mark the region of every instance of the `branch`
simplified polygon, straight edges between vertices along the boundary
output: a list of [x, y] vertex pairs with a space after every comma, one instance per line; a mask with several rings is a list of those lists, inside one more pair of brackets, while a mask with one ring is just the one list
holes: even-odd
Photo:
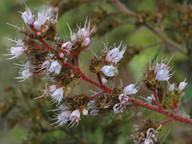
[[157, 125], [155, 128], [157, 128], [162, 125], [163, 125], [172, 121], [174, 121], [174, 118], [171, 118], [158, 124]]
[[159, 99], [157, 95], [156, 90], [153, 90], [154, 95], [155, 99], [156, 102], [158, 107], [162, 107], [161, 106], [159, 102]]
[[99, 82], [102, 87], [103, 85], [100, 73], [98, 71], [97, 73], [97, 77]]
[[[143, 25], [144, 25], [149, 29], [152, 31], [160, 38], [166, 43], [172, 46], [178, 50], [179, 51], [191, 58], [192, 58], [192, 55], [188, 53], [188, 52], [185, 47], [182, 46], [178, 44], [169, 38], [160, 31], [156, 29], [154, 29], [156, 28], [148, 23], [143, 23]], [[129, 16], [134, 17], [140, 19], [140, 18], [139, 14], [133, 12], [123, 5], [123, 4], [116, 0], [111, 0], [111, 2], [115, 4], [118, 7], [125, 13]]]

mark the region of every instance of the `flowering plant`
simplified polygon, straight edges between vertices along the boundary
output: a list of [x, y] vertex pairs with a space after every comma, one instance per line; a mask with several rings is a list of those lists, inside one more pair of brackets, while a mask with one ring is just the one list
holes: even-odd
[[[15, 44], [15, 46], [11, 47], [9, 54], [11, 57], [7, 59], [17, 58], [22, 55], [25, 55], [27, 61], [19, 73], [22, 75], [16, 78], [24, 81], [32, 76], [39, 77], [45, 76], [49, 81], [41, 97], [50, 97], [52, 103], [56, 104], [57, 109], [53, 111], [57, 111], [55, 125], [59, 126], [66, 125], [72, 127], [79, 124], [82, 116], [87, 117], [110, 113], [121, 116], [124, 111], [130, 106], [138, 106], [152, 110], [167, 116], [169, 117], [169, 119], [158, 124], [154, 123], [151, 121], [146, 121], [147, 125], [144, 129], [139, 129], [137, 135], [132, 136], [136, 144], [137, 143], [152, 144], [157, 142], [157, 133], [164, 124], [174, 121], [180, 121], [188, 124], [192, 124], [192, 120], [182, 114], [178, 108], [184, 95], [183, 89], [187, 86], [186, 79], [177, 87], [169, 82], [170, 78], [173, 76], [174, 72], [171, 72], [170, 60], [165, 60], [155, 61], [153, 65], [149, 65], [144, 75], [143, 82], [142, 84], [129, 84], [126, 86], [116, 84], [114, 79], [118, 74], [118, 68], [120, 60], [123, 59], [126, 49], [126, 45], [119, 44], [119, 46], [112, 46], [104, 45], [104, 49], [100, 57], [96, 56], [92, 58], [88, 69], [97, 76], [98, 82], [94, 81], [82, 72], [82, 69], [79, 65], [79, 58], [81, 53], [86, 52], [90, 50], [91, 36], [95, 28], [91, 25], [91, 22], [87, 18], [83, 27], [78, 26], [78, 30], [74, 32], [70, 28], [70, 36], [64, 39], [63, 37], [56, 37], [56, 32], [55, 28], [57, 21], [57, 17], [52, 9], [45, 9], [39, 12], [36, 19], [32, 11], [27, 7], [25, 12], [20, 13], [27, 27], [28, 28], [18, 27], [18, 31], [24, 34], [24, 37], [16, 40], [12, 40]], [[100, 91], [93, 92], [96, 94], [82, 93], [75, 95], [70, 94], [71, 91], [70, 84], [76, 81], [77, 79], [81, 79], [100, 89]], [[135, 96], [143, 84], [152, 92], [152, 95], [146, 99], [140, 100]]]

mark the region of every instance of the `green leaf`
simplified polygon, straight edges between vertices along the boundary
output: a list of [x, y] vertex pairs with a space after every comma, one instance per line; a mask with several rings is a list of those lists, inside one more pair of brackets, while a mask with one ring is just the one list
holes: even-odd
[[185, 112], [183, 107], [181, 103], [181, 105], [179, 107], [180, 112], [186, 117], [189, 118], [190, 116]]
[[186, 102], [190, 102], [189, 101], [192, 97], [192, 85], [188, 85], [184, 90], [185, 94], [184, 98]]

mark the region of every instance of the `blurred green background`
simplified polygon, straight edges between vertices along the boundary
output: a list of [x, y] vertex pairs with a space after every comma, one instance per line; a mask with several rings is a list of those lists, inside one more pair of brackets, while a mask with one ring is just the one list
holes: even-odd
[[[184, 101], [184, 108], [188, 114], [192, 114], [191, 95], [192, 65], [192, 61], [184, 55], [174, 49], [162, 44], [151, 46], [150, 45], [161, 41], [161, 39], [148, 29], [144, 27], [135, 28], [131, 20], [132, 19], [127, 19], [124, 24], [109, 31], [101, 35], [97, 34], [93, 37], [91, 48], [93, 51], [99, 55], [101, 50], [104, 48], [103, 42], [109, 42], [109, 46], [116, 42], [117, 45], [122, 41], [130, 47], [140, 46], [141, 47], [147, 47], [138, 54], [134, 55], [128, 64], [124, 65], [119, 74], [118, 78], [123, 80], [124, 85], [142, 80], [142, 76], [148, 62], [158, 56], [159, 58], [163, 57], [165, 58], [173, 56], [173, 61], [175, 64], [172, 71], [176, 71], [172, 81], [178, 82], [183, 81], [186, 77], [189, 85], [186, 89], [186, 101]], [[1, 39], [0, 48], [1, 48], [0, 55], [0, 88], [1, 92], [0, 101], [5, 103], [4, 99], [12, 96], [12, 93], [5, 92], [5, 86], [12, 86], [18, 89], [24, 85], [30, 85], [32, 80], [31, 79], [21, 83], [17, 81], [14, 77], [17, 77], [19, 70], [13, 63], [22, 63], [23, 57], [12, 60], [7, 60], [5, 56], [1, 55], [8, 53], [8, 50], [12, 43], [5, 38], [7, 37], [14, 39], [21, 36], [16, 29], [8, 25], [8, 23], [18, 26], [24, 26], [24, 23], [21, 17], [20, 11], [24, 12], [26, 3], [36, 14], [39, 9], [48, 4], [49, 0], [0, 0], [0, 41]], [[103, 9], [109, 12], [119, 9], [106, 0], [96, 0], [92, 2], [79, 5], [64, 13], [60, 18], [57, 25], [57, 32], [62, 35], [69, 35], [69, 30], [67, 26], [67, 22], [74, 31], [77, 23], [83, 25], [87, 15], [92, 20], [92, 11], [98, 12]], [[19, 144], [30, 134], [26, 125], [22, 125], [22, 121], [10, 129], [6, 127], [6, 118], [0, 119], [0, 143], [5, 144]], [[91, 126], [94, 121], [99, 118], [94, 118], [89, 121], [84, 120], [80, 121], [80, 125], [77, 129], [73, 128], [73, 133], [81, 133], [85, 130], [86, 138], [89, 138], [92, 143], [106, 143], [103, 140], [106, 132], [100, 127], [94, 129], [94, 132], [89, 130], [89, 128], [84, 128], [84, 126]], [[131, 125], [140, 121], [145, 115], [153, 119], [161, 117], [159, 115], [149, 111], [144, 110], [141, 112], [137, 112], [136, 117], [132, 119], [132, 122], [127, 121], [123, 126], [119, 127], [121, 133], [118, 140], [114, 143], [122, 144], [127, 143], [126, 139], [132, 132]], [[192, 132], [192, 128], [177, 122], [176, 126], [173, 128], [171, 133], [165, 143], [175, 144], [181, 142], [183, 139], [190, 138], [190, 133]], [[147, 10], [154, 12], [154, 5], [153, 0], [139, 0], [138, 11]], [[92, 54], [89, 52], [81, 55], [81, 65], [89, 64], [87, 58], [90, 59]], [[128, 1], [121, 1], [132, 9], [137, 5], [137, 1], [132, 0]], [[101, 119], [99, 123], [101, 126], [106, 124], [106, 122], [110, 125], [110, 116], [105, 118]], [[162, 136], [166, 134], [172, 126], [168, 125], [167, 127], [162, 129]], [[144, 89], [141, 89], [140, 95], [148, 96], [150, 93]], [[58, 131], [49, 136], [56, 135], [57, 138], [63, 136]], [[66, 144], [71, 142], [62, 142]], [[124, 15], [119, 18], [123, 19]], [[68, 1], [62, 0], [70, 3], [70, 0]], [[115, 17], [114, 15], [109, 21]], [[165, 25], [168, 20], [165, 20]], [[164, 116], [159, 119], [165, 118]]]

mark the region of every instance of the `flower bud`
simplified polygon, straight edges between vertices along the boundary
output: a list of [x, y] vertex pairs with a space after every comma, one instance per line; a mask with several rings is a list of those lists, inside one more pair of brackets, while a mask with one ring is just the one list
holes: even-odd
[[82, 46], [84, 47], [88, 47], [90, 43], [90, 38], [87, 38], [83, 41]]

